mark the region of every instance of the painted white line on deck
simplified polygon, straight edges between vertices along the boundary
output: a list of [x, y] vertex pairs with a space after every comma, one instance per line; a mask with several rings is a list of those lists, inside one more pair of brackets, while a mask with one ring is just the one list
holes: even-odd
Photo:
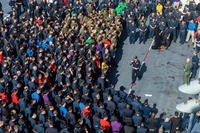
[[147, 97], [152, 97], [152, 94], [143, 94]]

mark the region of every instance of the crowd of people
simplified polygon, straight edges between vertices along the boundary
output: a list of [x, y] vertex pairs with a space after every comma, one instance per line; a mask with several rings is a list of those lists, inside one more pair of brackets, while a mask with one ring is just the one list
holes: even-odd
[[170, 45], [172, 41], [176, 43], [178, 36], [179, 38], [179, 43], [182, 44], [189, 42], [190, 37], [191, 38], [193, 45], [194, 48], [199, 51], [200, 47], [199, 44], [199, 40], [200, 30], [198, 34], [197, 32], [198, 37], [196, 37], [195, 32], [199, 29], [200, 29], [200, 4], [196, 5], [195, 1], [191, 0], [190, 0], [189, 5], [185, 6], [185, 8], [183, 12], [181, 12], [181, 4], [174, 4], [175, 3], [180, 3], [180, 0], [175, 1], [171, 0], [158, 1], [157, 5], [155, 2], [142, 0], [132, 11], [132, 7], [137, 2], [133, 0], [133, 4], [127, 7], [129, 11], [127, 12], [123, 12], [122, 15], [126, 21], [127, 30], [130, 37], [129, 36], [129, 41], [132, 45], [133, 44], [139, 39], [139, 43], [144, 43], [144, 45], [148, 38], [155, 38], [155, 45], [151, 48], [155, 49], [159, 49], [163, 47], [160, 46], [163, 46], [167, 49]]
[[[124, 37], [128, 36], [131, 44], [136, 42], [138, 37], [140, 42], [145, 43], [148, 38], [152, 38], [158, 34], [173, 34], [173, 40], [176, 42], [179, 30], [182, 45], [192, 34], [190, 31], [186, 40], [186, 35], [187, 25], [183, 33], [179, 24], [189, 23], [197, 20], [197, 11], [193, 11], [195, 5], [193, 4], [187, 9], [183, 18], [178, 11], [179, 5], [174, 7], [171, 5], [175, 4], [169, 0], [160, 2], [140, 0], [129, 0], [125, 1], [113, 0], [96, 0], [92, 1], [82, 0], [43, 0], [39, 2], [36, 0], [11, 0], [9, 4], [12, 8], [10, 17], [3, 19], [3, 9], [0, 3], [0, 63], [1, 67], [0, 76], [0, 132], [10, 132], [15, 133], [20, 132], [55, 133], [59, 132], [66, 133], [136, 133], [179, 132], [186, 129], [189, 116], [177, 113], [169, 117], [166, 113], [162, 113], [160, 117], [156, 117], [158, 110], [155, 104], [150, 106], [147, 98], [143, 103], [141, 97], [136, 95], [132, 90], [130, 94], [126, 93], [124, 85], [117, 89], [110, 82], [108, 76], [112, 68], [116, 66], [116, 51]], [[150, 21], [147, 27], [147, 17]], [[198, 43], [199, 39], [193, 39]]]

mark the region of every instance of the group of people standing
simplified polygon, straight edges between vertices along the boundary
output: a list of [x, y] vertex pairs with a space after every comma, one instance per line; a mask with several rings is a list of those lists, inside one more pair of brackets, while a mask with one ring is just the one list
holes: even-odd
[[[110, 84], [108, 76], [111, 68], [116, 67], [116, 54], [117, 48], [127, 31], [130, 36], [130, 42], [133, 43], [139, 38], [141, 43], [146, 41], [148, 30], [152, 38], [156, 34], [155, 30], [150, 30], [145, 24], [149, 16], [152, 29], [157, 29], [158, 22], [162, 19], [161, 30], [166, 29], [166, 25], [164, 14], [168, 14], [166, 8], [159, 10], [164, 3], [158, 2], [158, 8], [156, 2], [141, 0], [120, 1], [116, 0], [96, 0], [92, 1], [88, 0], [40, 0], [31, 0], [28, 2], [25, 0], [11, 0], [10, 5], [12, 9], [10, 18], [3, 19], [3, 9], [0, 3], [0, 7], [0, 64], [1, 69], [0, 74], [0, 132], [10, 132], [15, 133], [20, 132], [55, 133], [59, 132], [64, 133], [133, 133], [144, 133], [148, 132], [153, 133], [161, 132], [162, 130], [174, 133], [178, 131], [184, 130], [187, 124], [188, 117], [180, 115], [176, 112], [174, 116], [169, 117], [164, 113], [158, 118], [155, 117], [158, 112], [156, 105], [150, 106], [147, 98], [143, 103], [141, 97], [136, 95], [133, 90], [129, 95], [125, 91], [125, 87], [115, 88], [115, 86]], [[135, 56], [135, 60], [131, 63], [136, 63], [135, 72], [137, 72], [140, 64]], [[170, 11], [170, 15], [174, 14], [174, 10]], [[22, 6], [24, 12], [22, 15]], [[168, 4], [172, 4], [167, 1]]]
[[[186, 65], [184, 68], [184, 83], [189, 83], [189, 79], [196, 77], [196, 74], [199, 67], [198, 61], [198, 54], [200, 50], [200, 3], [196, 4], [194, 0], [189, 0], [188, 5], [184, 5], [184, 10], [182, 10], [181, 2], [179, 0], [171, 1], [173, 0], [160, 1], [158, 0], [157, 3], [153, 1], [148, 1], [143, 0], [136, 5], [134, 0], [130, 1], [130, 5], [127, 6], [127, 10], [121, 13], [123, 18], [124, 18], [126, 27], [129, 37], [129, 43], [134, 44], [138, 39], [140, 45], [143, 41], [144, 45], [147, 39], [154, 40], [154, 44], [151, 49], [156, 49], [165, 50], [170, 46], [172, 42], [177, 43], [181, 45], [187, 44], [195, 49], [194, 54], [191, 61], [191, 65]], [[138, 74], [140, 74], [141, 65], [139, 60], [133, 57], [132, 66], [132, 83], [136, 83], [135, 82], [138, 77]], [[179, 40], [179, 42], [176, 41]], [[188, 64], [190, 63], [185, 63]]]
[[178, 37], [179, 39], [179, 43], [182, 44], [187, 43], [191, 37], [194, 48], [196, 48], [195, 42], [195, 38], [194, 34], [197, 30], [199, 27], [200, 19], [199, 15], [200, 16], [198, 7], [200, 7], [200, 3], [198, 6], [193, 0], [190, 0], [189, 5], [186, 5], [182, 13], [181, 8], [181, 4], [173, 4], [176, 3], [171, 0], [162, 1], [158, 1], [158, 3], [151, 1], [146, 2], [145, 0], [142, 0], [136, 7], [135, 4], [134, 0], [132, 4], [128, 6], [128, 10], [121, 15], [126, 19], [126, 23], [128, 31], [129, 37], [129, 42], [132, 44], [136, 42], [139, 38], [139, 43], [144, 43], [148, 40], [146, 39], [150, 39], [154, 38], [155, 40], [155, 45], [151, 48], [155, 49], [159, 49], [162, 45], [163, 46], [167, 49], [170, 45], [172, 41], [176, 44]]

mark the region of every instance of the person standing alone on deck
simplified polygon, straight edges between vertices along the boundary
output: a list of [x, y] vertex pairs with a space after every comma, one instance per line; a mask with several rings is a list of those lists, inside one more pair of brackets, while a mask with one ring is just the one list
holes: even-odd
[[138, 75], [139, 71], [141, 65], [139, 60], [138, 59], [136, 55], [132, 60], [131, 62], [132, 68], [132, 84], [134, 85]]
[[190, 58], [188, 58], [187, 57], [186, 62], [184, 66], [184, 75], [183, 79], [184, 85], [186, 83], [188, 86], [190, 81], [190, 76], [192, 69], [192, 64]]

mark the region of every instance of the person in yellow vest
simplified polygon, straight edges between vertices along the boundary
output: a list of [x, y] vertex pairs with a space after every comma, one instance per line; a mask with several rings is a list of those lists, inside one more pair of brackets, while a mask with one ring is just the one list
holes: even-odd
[[159, 1], [156, 7], [156, 11], [162, 14], [163, 8], [163, 6]]
[[103, 61], [101, 65], [102, 70], [106, 73], [108, 71], [109, 67], [106, 62], [107, 61]]

